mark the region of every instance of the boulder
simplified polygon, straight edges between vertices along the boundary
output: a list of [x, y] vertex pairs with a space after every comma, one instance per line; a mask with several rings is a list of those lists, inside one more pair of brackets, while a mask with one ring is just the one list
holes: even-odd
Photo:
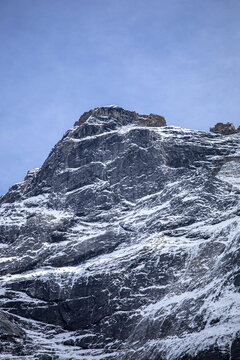
[[238, 130], [236, 130], [234, 125], [233, 124], [229, 122], [225, 124], [220, 122], [219, 122], [212, 128], [210, 128], [210, 131], [216, 133], [224, 135], [228, 135], [233, 134], [237, 132], [239, 132], [239, 127]]

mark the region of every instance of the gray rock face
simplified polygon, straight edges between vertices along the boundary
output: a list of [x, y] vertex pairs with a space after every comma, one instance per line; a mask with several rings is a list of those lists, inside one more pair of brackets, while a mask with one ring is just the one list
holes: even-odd
[[14, 324], [26, 334], [26, 340], [18, 351], [13, 347], [2, 347], [3, 359], [14, 355], [16, 359], [103, 359], [174, 360], [239, 359], [240, 303], [240, 252], [239, 248], [240, 184], [236, 179], [240, 176], [240, 147], [238, 133], [227, 136], [166, 126], [165, 119], [157, 115], [140, 115], [117, 106], [98, 108], [85, 113], [55, 146], [40, 169], [29, 172], [23, 182], [15, 185], [0, 200], [0, 271], [1, 275], [0, 304], [2, 311], [14, 317]]
[[24, 336], [24, 332], [15, 324], [11, 321], [10, 320], [8, 316], [2, 312], [0, 312], [0, 338], [3, 339], [7, 339], [11, 341], [13, 341], [17, 338], [23, 338]]

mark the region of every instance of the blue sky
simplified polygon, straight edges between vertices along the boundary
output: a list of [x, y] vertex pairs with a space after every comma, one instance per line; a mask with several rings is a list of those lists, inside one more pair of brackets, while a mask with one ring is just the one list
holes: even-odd
[[68, 128], [70, 128], [83, 112], [101, 105], [115, 104], [140, 113], [155, 113], [165, 116], [169, 125], [175, 125], [196, 129], [207, 130], [217, 122], [231, 122], [240, 126], [240, 0], [0, 0], [0, 153], [0, 194], [6, 192], [11, 185], [23, 179], [28, 169], [40, 167], [50, 150]]

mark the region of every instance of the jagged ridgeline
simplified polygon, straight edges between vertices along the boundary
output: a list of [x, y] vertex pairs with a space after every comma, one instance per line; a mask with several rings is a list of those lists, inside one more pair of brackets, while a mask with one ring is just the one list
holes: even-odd
[[97, 108], [84, 114], [55, 146], [41, 168], [28, 172], [24, 181], [11, 187], [8, 193], [0, 198], [0, 359], [37, 360], [228, 360], [240, 360], [240, 222], [240, 135], [235, 131], [227, 136], [217, 133], [188, 130], [178, 127], [167, 126], [164, 117], [152, 114], [142, 115], [114, 106]]

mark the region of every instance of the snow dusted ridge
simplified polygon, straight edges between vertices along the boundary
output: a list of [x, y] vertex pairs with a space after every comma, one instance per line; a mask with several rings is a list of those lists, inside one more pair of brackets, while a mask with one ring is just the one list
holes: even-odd
[[239, 271], [240, 205], [240, 155], [239, 134], [227, 136], [166, 126], [164, 118], [154, 114], [140, 115], [117, 106], [96, 108], [83, 115], [55, 146], [41, 168], [29, 172], [23, 182], [15, 185], [0, 200], [0, 269], [1, 273], [0, 294], [0, 359], [79, 360], [117, 359], [122, 360], [238, 360], [240, 352], [240, 275]]

